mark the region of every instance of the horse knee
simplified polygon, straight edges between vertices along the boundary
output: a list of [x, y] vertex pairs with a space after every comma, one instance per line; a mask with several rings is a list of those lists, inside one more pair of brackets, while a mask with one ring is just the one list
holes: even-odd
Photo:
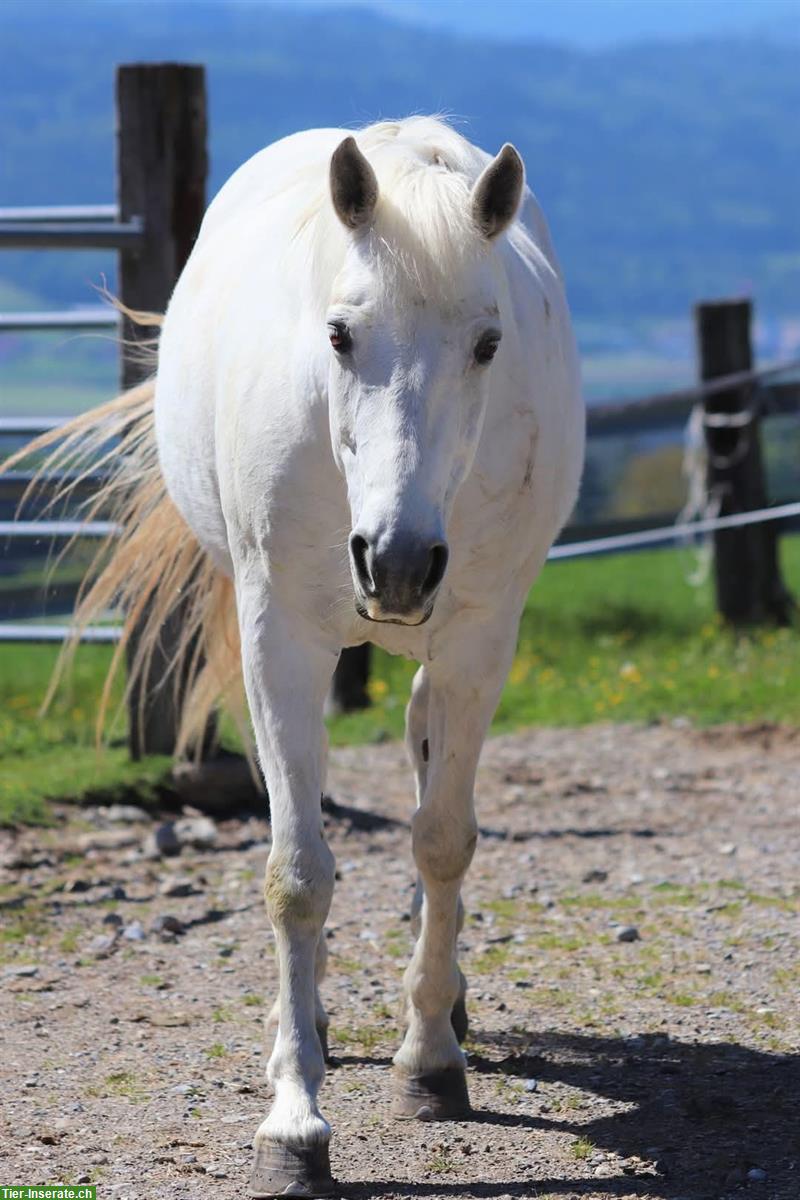
[[324, 924], [332, 899], [334, 880], [334, 859], [326, 843], [322, 839], [316, 847], [286, 853], [273, 847], [268, 860], [264, 888], [265, 905], [270, 919], [275, 927], [301, 929], [318, 934]]
[[430, 811], [423, 807], [417, 810], [412, 820], [412, 848], [415, 861], [422, 877], [426, 882], [445, 883], [460, 880], [470, 865], [477, 840], [477, 824], [473, 815], [462, 817]]

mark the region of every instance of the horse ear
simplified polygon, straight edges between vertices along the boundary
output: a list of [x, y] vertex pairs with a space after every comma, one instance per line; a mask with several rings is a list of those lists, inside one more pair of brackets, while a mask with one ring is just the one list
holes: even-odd
[[474, 185], [472, 193], [472, 211], [475, 222], [483, 235], [491, 240], [506, 230], [516, 216], [524, 184], [524, 167], [521, 157], [513, 145], [506, 143], [498, 154], [484, 170]]
[[347, 228], [354, 230], [361, 228], [371, 221], [378, 197], [378, 182], [373, 168], [358, 147], [353, 136], [347, 136], [332, 154], [330, 166], [330, 187], [333, 204], [338, 217]]

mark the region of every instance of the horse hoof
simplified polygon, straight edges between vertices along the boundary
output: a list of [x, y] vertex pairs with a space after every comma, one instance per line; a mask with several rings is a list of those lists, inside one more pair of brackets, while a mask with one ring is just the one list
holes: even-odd
[[451, 1014], [451, 1024], [454, 1032], [459, 1044], [463, 1044], [467, 1036], [469, 1028], [469, 1023], [465, 1000], [465, 996], [461, 995], [454, 1005]]
[[325, 1197], [333, 1194], [334, 1184], [330, 1169], [328, 1144], [293, 1149], [267, 1139], [263, 1139], [256, 1143], [254, 1162], [250, 1182], [249, 1196], [257, 1198], [269, 1198], [282, 1196]]
[[458, 1068], [447, 1068], [415, 1075], [397, 1074], [394, 1100], [392, 1107], [392, 1115], [400, 1119], [435, 1120], [466, 1120], [472, 1113], [467, 1087], [465, 1070]]

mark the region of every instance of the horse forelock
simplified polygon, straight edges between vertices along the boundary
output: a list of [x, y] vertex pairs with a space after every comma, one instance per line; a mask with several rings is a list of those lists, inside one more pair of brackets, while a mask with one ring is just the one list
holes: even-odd
[[[474, 223], [471, 207], [471, 190], [486, 161], [472, 144], [438, 117], [414, 117], [395, 122], [383, 122], [366, 127], [355, 135], [361, 150], [368, 158], [378, 178], [379, 196], [372, 225], [361, 235], [374, 265], [376, 281], [389, 294], [395, 296], [409, 290], [426, 300], [449, 301], [463, 276], [493, 252]], [[322, 298], [344, 259], [348, 236], [335, 215], [327, 192], [327, 162], [316, 192], [297, 219], [296, 237], [308, 240]]]

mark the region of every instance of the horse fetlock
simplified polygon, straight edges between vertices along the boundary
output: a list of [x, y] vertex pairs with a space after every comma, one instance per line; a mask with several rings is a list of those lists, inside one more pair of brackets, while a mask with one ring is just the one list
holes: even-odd
[[280, 1027], [267, 1066], [267, 1079], [273, 1085], [277, 1099], [297, 1093], [298, 1103], [311, 1105], [311, 1111], [316, 1112], [314, 1100], [324, 1079], [325, 1069], [324, 1047], [319, 1032], [320, 1026], [315, 1023], [316, 1038], [310, 1031], [302, 1040], [284, 1036]]
[[409, 1013], [409, 1021], [404, 1039], [393, 1060], [396, 1068], [408, 1076], [427, 1072], [453, 1069], [464, 1070], [466, 1061], [451, 1024], [451, 1011], [450, 1006], [434, 1018], [424, 1017], [412, 1007]]
[[284, 1080], [276, 1085], [275, 1101], [269, 1114], [259, 1127], [255, 1135], [254, 1144], [267, 1140], [300, 1149], [305, 1147], [329, 1144], [332, 1128], [319, 1111], [315, 1102], [305, 1089], [293, 1080]]

